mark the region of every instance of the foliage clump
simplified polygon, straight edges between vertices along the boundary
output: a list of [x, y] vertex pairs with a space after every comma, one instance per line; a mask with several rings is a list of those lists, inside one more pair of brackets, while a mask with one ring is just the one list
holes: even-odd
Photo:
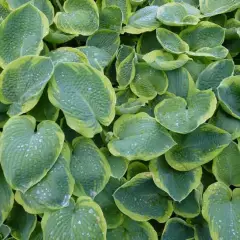
[[0, 0], [0, 126], [1, 130], [0, 145], [0, 239], [37, 240], [187, 240], [240, 240], [240, 234], [240, 23], [240, 0], [47, 0]]

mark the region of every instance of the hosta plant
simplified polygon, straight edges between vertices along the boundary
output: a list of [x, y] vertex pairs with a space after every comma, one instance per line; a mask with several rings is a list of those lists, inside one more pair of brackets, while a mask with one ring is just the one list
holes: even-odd
[[11, 239], [26, 240], [240, 240], [240, 0], [0, 0], [0, 240]]

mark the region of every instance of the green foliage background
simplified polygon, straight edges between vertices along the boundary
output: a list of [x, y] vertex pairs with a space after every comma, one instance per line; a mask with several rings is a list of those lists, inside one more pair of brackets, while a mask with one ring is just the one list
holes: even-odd
[[18, 0], [0, 0], [0, 235], [0, 239], [39, 240], [240, 240], [240, 235], [240, 23], [240, 0]]

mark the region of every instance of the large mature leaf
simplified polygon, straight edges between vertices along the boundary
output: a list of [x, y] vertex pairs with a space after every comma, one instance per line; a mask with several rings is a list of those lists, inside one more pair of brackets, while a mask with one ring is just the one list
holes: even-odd
[[186, 239], [184, 240], [190, 239], [194, 237], [194, 230], [192, 226], [188, 224], [183, 220], [179, 218], [170, 218], [172, 219], [168, 220], [164, 228], [163, 233], [161, 239], [164, 240], [175, 240]]
[[160, 102], [155, 108], [154, 111], [156, 119], [159, 123], [168, 129], [174, 132], [185, 134], [193, 131], [200, 125], [210, 118], [214, 113], [216, 109], [217, 102], [216, 98], [214, 94], [211, 90], [206, 90], [202, 91], [196, 90], [188, 96], [186, 100], [184, 98], [173, 96]]
[[115, 105], [116, 99], [114, 91], [107, 77], [97, 70], [96, 70], [88, 65], [79, 63], [59, 63], [55, 68], [54, 74], [49, 86], [48, 92], [51, 103], [63, 111], [69, 126], [76, 131], [87, 137], [92, 137], [97, 133], [101, 132], [102, 130], [100, 123], [104, 125], [109, 125], [113, 120], [115, 113]]
[[98, 30], [99, 24], [99, 15], [98, 11], [97, 6], [94, 0], [68, 0], [64, 2], [64, 4], [63, 8], [65, 12], [58, 12], [55, 17], [54, 19], [55, 25], [56, 23], [57, 28], [66, 33], [70, 34], [88, 36], [92, 34], [96, 31]]
[[73, 149], [71, 161], [70, 165], [72, 174], [75, 180], [75, 189], [74, 194], [78, 196], [85, 195], [91, 196], [93, 198], [100, 192], [104, 189], [110, 177], [111, 171], [110, 167], [107, 160], [102, 152], [97, 147], [92, 140], [82, 137], [80, 137], [73, 140]]
[[156, 69], [161, 70], [168, 71], [176, 69], [181, 67], [187, 63], [190, 59], [186, 54], [181, 54], [178, 56], [173, 55], [167, 52], [165, 52], [161, 50], [155, 50], [148, 53], [143, 56], [143, 60], [149, 64], [151, 66]]
[[175, 145], [175, 142], [167, 131], [151, 117], [145, 113], [139, 113], [134, 115], [132, 114], [126, 114], [121, 116], [114, 124], [113, 131], [115, 138], [109, 142], [108, 146], [109, 150], [113, 155], [125, 157], [129, 160], [141, 159], [144, 160], [149, 160], [159, 156], [166, 152]]
[[44, 213], [43, 220], [42, 218], [43, 239], [62, 239], [77, 240], [106, 240], [106, 223], [101, 209], [91, 198], [87, 197], [81, 197], [77, 199], [76, 203], [71, 199], [69, 206], [66, 207], [57, 211]]
[[225, 78], [220, 84], [217, 90], [218, 94], [218, 97], [221, 105], [224, 110], [235, 118], [240, 119], [240, 107], [239, 109], [240, 100], [239, 96], [240, 90], [240, 76], [230, 76], [232, 77]]
[[21, 114], [29, 111], [36, 105], [40, 98], [44, 88], [53, 74], [54, 68], [50, 58], [43, 57], [39, 56], [24, 56], [11, 62], [3, 71], [0, 76], [0, 99], [3, 103], [7, 104], [11, 104], [8, 110], [8, 115], [12, 116]]
[[0, 160], [5, 177], [7, 181], [13, 189], [24, 192], [37, 183], [43, 178], [55, 163], [62, 149], [64, 139], [64, 135], [60, 127], [55, 123], [51, 121], [42, 121], [37, 127], [37, 129], [35, 133], [36, 121], [32, 116], [18, 116], [16, 117], [12, 117], [4, 126], [1, 141], [1, 149]]
[[37, 222], [37, 218], [36, 215], [32, 215], [24, 211], [24, 210], [20, 205], [16, 204], [15, 204], [6, 222], [6, 223], [11, 229], [11, 235], [16, 239], [20, 240], [24, 240], [29, 239], [29, 238], [35, 227]]
[[231, 141], [231, 135], [225, 131], [212, 125], [208, 124], [203, 124], [193, 132], [185, 135], [175, 134], [174, 139], [179, 144], [175, 146], [166, 153], [166, 159], [170, 166], [177, 170], [182, 171], [188, 171], [195, 168], [200, 166], [210, 161], [223, 151], [223, 149], [228, 146]]
[[117, 188], [121, 186], [124, 182], [124, 180], [120, 180], [112, 178], [110, 178], [109, 182], [103, 190], [103, 191], [98, 194], [95, 198], [94, 201], [99, 204], [102, 210], [107, 223], [107, 228], [109, 229], [113, 229], [118, 227], [123, 223], [124, 219], [124, 214], [119, 210], [114, 201], [113, 194]]
[[11, 12], [3, 21], [0, 26], [0, 66], [4, 68], [7, 64], [21, 56], [30, 55], [38, 55], [41, 51], [43, 47], [42, 39], [47, 35], [48, 31], [48, 21], [45, 15], [41, 12], [35, 7], [31, 3], [24, 5], [17, 9]]
[[178, 35], [164, 28], [158, 28], [156, 31], [156, 35], [159, 42], [165, 50], [171, 52], [169, 53], [179, 54], [184, 53], [187, 51], [189, 51], [189, 47], [187, 43], [182, 40]]
[[3, 174], [1, 167], [0, 168], [0, 226], [1, 226], [7, 217], [13, 206], [14, 200], [14, 195], [10, 187], [6, 181]]
[[167, 89], [168, 85], [168, 80], [166, 75], [163, 71], [155, 69], [150, 66], [146, 63], [138, 63], [135, 65], [136, 71], [135, 76], [132, 81], [130, 85], [131, 89], [135, 95], [144, 99], [150, 100], [154, 99], [157, 95], [158, 94], [164, 94]]
[[204, 0], [199, 0], [200, 5], [200, 9], [202, 13], [206, 16], [212, 16], [232, 11], [240, 7], [240, 2], [237, 0], [219, 0], [221, 1], [215, 0], [210, 0], [212, 1]]
[[201, 21], [198, 25], [195, 26], [191, 26], [185, 29], [180, 33], [180, 37], [189, 45], [190, 49], [190, 51], [195, 52], [205, 52], [215, 48], [221, 46], [224, 40], [224, 37], [225, 33], [223, 28], [218, 25], [211, 22], [205, 21]]
[[214, 160], [213, 163], [213, 168], [212, 166], [213, 173], [218, 181], [222, 182], [228, 185], [240, 186], [240, 174], [239, 170], [240, 164], [240, 151], [238, 146], [236, 143], [232, 142], [229, 146], [224, 149]]
[[203, 216], [209, 224], [210, 233], [213, 240], [224, 239], [238, 240], [240, 233], [240, 213], [239, 209], [240, 203], [240, 192], [238, 187], [232, 191], [223, 183], [218, 182], [209, 186], [205, 192], [203, 196], [203, 207], [202, 212]]
[[227, 60], [222, 60], [214, 62], [210, 64], [202, 71], [197, 80], [196, 85], [198, 89], [203, 90], [209, 89], [212, 88], [215, 93], [217, 88], [218, 87], [222, 80], [233, 75], [234, 69], [234, 62], [231, 60], [229, 60], [225, 59]]
[[137, 221], [146, 221], [150, 219], [155, 219], [160, 222], [165, 222], [171, 216], [173, 208], [172, 203], [169, 199], [166, 193], [157, 187], [154, 183], [152, 178], [151, 173], [140, 173], [134, 177], [129, 181], [117, 189], [113, 196], [117, 206], [122, 212], [133, 219]]
[[154, 30], [160, 26], [160, 22], [156, 19], [157, 15], [158, 6], [147, 6], [135, 12], [129, 19], [127, 25], [123, 28], [123, 32], [134, 34], [140, 34], [146, 32], [150, 32]]
[[69, 169], [70, 159], [71, 156], [69, 147], [65, 144], [61, 153], [56, 162], [52, 168], [43, 179], [24, 193], [18, 191], [15, 196], [16, 201], [23, 206], [24, 209], [28, 212], [34, 214], [44, 213], [45, 211], [54, 210], [67, 206], [69, 203], [70, 198], [73, 192], [74, 185], [74, 181]]
[[189, 12], [187, 8], [182, 4], [180, 3], [176, 3], [172, 2], [170, 3], [164, 4], [164, 5], [158, 8], [157, 16], [158, 20], [162, 22], [163, 24], [171, 26], [177, 26], [192, 25], [196, 25], [199, 21], [199, 20], [198, 16], [195, 16]]
[[37, 8], [45, 14], [48, 19], [50, 25], [52, 24], [54, 15], [54, 9], [52, 3], [48, 0], [7, 0], [8, 3], [11, 8], [13, 9], [17, 8], [26, 3], [30, 2]]
[[110, 240], [157, 240], [158, 238], [156, 231], [154, 229], [150, 223], [146, 222], [140, 222], [134, 221], [131, 219], [127, 217], [125, 217], [123, 224], [117, 228], [116, 229], [108, 230], [107, 235], [107, 239]]
[[190, 171], [181, 172], [176, 170], [169, 166], [167, 162], [166, 161], [164, 156], [160, 156], [159, 158], [155, 159], [150, 162], [149, 168], [153, 176], [153, 180], [156, 185], [161, 189], [168, 193], [171, 198], [175, 201], [181, 202], [183, 200], [189, 195], [192, 190], [197, 188], [200, 184], [202, 175], [202, 171], [201, 167], [196, 168]]

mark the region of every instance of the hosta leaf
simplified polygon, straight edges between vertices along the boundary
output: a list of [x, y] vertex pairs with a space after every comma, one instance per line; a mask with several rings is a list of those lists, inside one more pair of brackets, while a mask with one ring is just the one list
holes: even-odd
[[119, 50], [118, 55], [117, 53], [116, 68], [116, 79], [119, 84], [120, 89], [121, 88], [124, 88], [128, 86], [131, 82], [133, 79], [135, 75], [135, 60], [136, 62], [135, 56], [135, 52], [133, 48], [125, 45], [122, 45]]
[[129, 161], [126, 159], [122, 157], [118, 157], [111, 155], [107, 148], [106, 148], [101, 149], [101, 150], [105, 156], [108, 162], [111, 169], [111, 176], [114, 178], [121, 179], [123, 177], [126, 172], [128, 168]]
[[120, 105], [116, 105], [116, 114], [118, 115], [129, 114], [133, 114], [138, 113], [141, 109], [146, 104], [147, 100], [142, 98], [130, 98], [126, 101], [128, 102], [123, 103]]
[[45, 15], [41, 12], [35, 7], [31, 3], [24, 5], [17, 9], [11, 12], [3, 21], [0, 26], [0, 66], [4, 68], [7, 64], [21, 56], [30, 55], [38, 55], [41, 51], [43, 47], [42, 39], [47, 35], [49, 29], [48, 26], [48, 21]]
[[77, 49], [68, 47], [62, 47], [50, 52], [48, 55], [51, 59], [55, 66], [56, 65], [59, 63], [70, 62], [88, 63], [88, 60], [86, 55]]
[[112, 60], [115, 56], [117, 52], [118, 48], [120, 44], [120, 40], [119, 33], [116, 32], [111, 30], [100, 30], [96, 32], [87, 39], [86, 45], [89, 46], [94, 46], [101, 49], [105, 50], [112, 58]]
[[169, 165], [175, 169], [181, 171], [188, 171], [198, 167], [208, 162], [213, 159], [219, 154], [221, 153], [224, 148], [228, 146], [231, 141], [231, 135], [225, 131], [210, 124], [203, 124], [198, 128], [191, 133], [184, 135], [175, 135], [175, 141], [179, 144], [175, 146], [170, 150], [166, 154], [166, 159]]
[[106, 223], [101, 209], [91, 198], [87, 197], [81, 197], [75, 202], [71, 199], [69, 206], [66, 207], [57, 211], [44, 213], [43, 220], [42, 218], [43, 239], [63, 239], [76, 240], [74, 239], [83, 240], [106, 240]]
[[111, 6], [116, 6], [120, 8], [122, 12], [123, 16], [123, 23], [127, 23], [129, 17], [131, 13], [131, 7], [130, 0], [103, 0], [102, 3], [102, 8], [105, 8]]
[[19, 115], [28, 111], [32, 109], [36, 105], [40, 98], [44, 88], [53, 74], [54, 68], [50, 58], [43, 57], [39, 56], [24, 56], [11, 62], [3, 71], [0, 76], [0, 99], [3, 103], [7, 104], [11, 104], [7, 114], [11, 116], [15, 115]]
[[122, 212], [118, 209], [114, 201], [113, 194], [117, 188], [121, 186], [124, 182], [123, 180], [113, 179], [115, 178], [110, 178], [109, 182], [103, 190], [103, 191], [98, 194], [95, 198], [94, 201], [100, 206], [102, 210], [107, 223], [107, 228], [109, 229], [113, 229], [118, 227], [122, 224], [124, 220], [124, 216]]
[[176, 170], [169, 166], [169, 165], [166, 161], [164, 156], [160, 156], [159, 158], [152, 160], [151, 161], [149, 167], [150, 171], [152, 174], [154, 183], [161, 189], [168, 193], [171, 198], [175, 201], [181, 202], [183, 200], [189, 195], [192, 190], [197, 188], [200, 183], [202, 175], [202, 171], [201, 167], [194, 169], [190, 171], [181, 172]]
[[187, 98], [187, 97], [194, 89], [194, 82], [190, 74], [184, 67], [169, 71], [166, 72], [168, 80], [168, 87], [167, 91], [174, 94], [175, 95], [183, 98]]
[[6, 223], [11, 229], [11, 235], [16, 239], [20, 240], [24, 240], [29, 239], [29, 238], [35, 227], [37, 222], [37, 218], [36, 215], [32, 215], [24, 211], [24, 210], [20, 205], [16, 204], [15, 204], [6, 222]]
[[87, 137], [92, 137], [97, 133], [101, 132], [102, 130], [100, 123], [104, 125], [109, 125], [113, 120], [115, 113], [115, 105], [116, 99], [114, 91], [108, 79], [101, 73], [88, 65], [80, 63], [59, 63], [55, 68], [54, 74], [49, 86], [48, 92], [49, 98], [52, 104], [63, 111], [68, 125], [77, 132]]
[[150, 223], [146, 222], [138, 222], [131, 219], [127, 217], [126, 216], [122, 225], [115, 229], [108, 230], [107, 235], [107, 239], [110, 240], [156, 240], [159, 238], [158, 237], [156, 232]]
[[110, 178], [111, 170], [107, 160], [102, 152], [98, 148], [91, 139], [89, 139], [82, 137], [80, 137], [73, 140], [73, 149], [70, 167], [71, 168], [71, 172], [75, 180], [75, 189], [74, 194], [78, 196], [85, 195], [91, 196], [93, 198], [100, 192], [102, 191]]
[[209, 0], [199, 0], [200, 5], [200, 9], [202, 13], [206, 16], [212, 16], [232, 11], [240, 7], [240, 2], [237, 0], [233, 0], [229, 1], [227, 0], [223, 0], [219, 1], [215, 0], [207, 1]]
[[114, 124], [113, 131], [115, 138], [109, 142], [108, 146], [109, 150], [113, 155], [125, 157], [129, 160], [141, 159], [144, 160], [149, 160], [159, 156], [163, 154], [176, 144], [174, 141], [166, 130], [151, 117], [145, 113], [139, 113], [134, 115], [128, 114], [122, 115]]
[[158, 8], [157, 15], [158, 20], [162, 22], [164, 24], [170, 26], [180, 26], [191, 25], [195, 25], [199, 22], [199, 18], [197, 16], [191, 15], [183, 5], [179, 3], [177, 3], [171, 2], [173, 3], [168, 3]]
[[161, 50], [155, 50], [153, 51], [148, 53], [143, 56], [143, 60], [149, 64], [152, 67], [159, 70], [169, 71], [172, 70], [179, 68], [186, 64], [190, 59], [186, 54], [182, 54], [176, 57], [169, 53]]
[[197, 188], [198, 189], [193, 190], [183, 201], [179, 202], [175, 202], [173, 203], [174, 211], [177, 215], [187, 218], [193, 218], [199, 215], [201, 210], [201, 201], [202, 191]]
[[14, 200], [14, 195], [10, 187], [7, 183], [4, 177], [1, 167], [0, 168], [0, 226], [1, 226], [7, 217], [13, 206]]
[[220, 108], [219, 108], [215, 115], [210, 119], [210, 123], [220, 128], [225, 130], [231, 134], [233, 140], [240, 137], [240, 120], [235, 118], [228, 114]]
[[240, 192], [238, 187], [232, 191], [223, 183], [216, 182], [208, 187], [203, 196], [203, 207], [202, 212], [203, 216], [209, 224], [210, 233], [213, 240], [221, 239], [227, 239], [238, 240], [240, 233], [240, 223], [239, 219], [240, 214], [239, 210], [240, 200]]
[[202, 91], [196, 90], [195, 92], [188, 96], [186, 100], [183, 98], [175, 96], [169, 98], [162, 101], [156, 106], [154, 110], [155, 116], [157, 121], [166, 128], [174, 132], [185, 134], [191, 132], [211, 117], [216, 109], [217, 100], [214, 94], [211, 90], [206, 90]]
[[1, 240], [5, 240], [10, 234], [11, 233], [11, 229], [6, 225], [2, 224], [1, 226], [0, 224], [0, 238]]
[[164, 240], [173, 240], [186, 239], [184, 240], [190, 239], [194, 237], [194, 230], [192, 226], [188, 224], [183, 220], [179, 218], [170, 218], [172, 219], [168, 220], [164, 228], [163, 233], [161, 239]]
[[123, 16], [122, 12], [120, 8], [116, 6], [108, 6], [110, 7], [105, 7], [100, 13], [100, 20], [99, 29], [107, 29], [112, 30], [118, 32], [120, 32], [122, 27]]
[[199, 76], [196, 83], [197, 88], [201, 90], [210, 89], [210, 88], [213, 89], [214, 92], [216, 92], [216, 89], [224, 78], [231, 77], [229, 76], [233, 75], [234, 69], [234, 63], [232, 60], [224, 59], [226, 60], [222, 60], [214, 62], [208, 65], [204, 70]]
[[179, 36], [189, 45], [191, 51], [196, 51], [205, 47], [212, 48], [222, 45], [222, 44], [224, 40], [224, 29], [218, 25], [207, 21], [203, 21], [198, 24], [198, 25], [194, 26], [190, 26], [182, 31]]
[[50, 25], [52, 24], [54, 15], [54, 9], [52, 3], [48, 0], [7, 0], [8, 3], [11, 8], [14, 9], [19, 7], [26, 3], [30, 2], [37, 8], [45, 14], [48, 19]]
[[51, 26], [50, 30], [49, 28], [49, 34], [43, 39], [50, 43], [59, 44], [65, 43], [71, 40], [77, 36], [75, 35], [64, 33], [58, 29]]
[[133, 161], [132, 163], [131, 161], [128, 167], [127, 174], [127, 180], [129, 180], [135, 176], [140, 173], [149, 172], [149, 169], [147, 165], [142, 162], [138, 161]]
[[53, 106], [50, 102], [48, 98], [47, 90], [44, 90], [44, 91], [39, 101], [35, 107], [30, 111], [27, 113], [32, 116], [39, 122], [43, 121], [44, 120], [49, 120], [56, 121], [59, 115], [59, 109]]
[[197, 59], [193, 59], [195, 60], [188, 61], [185, 65], [184, 68], [188, 69], [187, 70], [191, 75], [194, 81], [195, 82], [196, 82], [199, 75], [206, 67], [208, 64], [205, 63]]
[[92, 0], [68, 0], [64, 2], [64, 4], [63, 8], [65, 12], [58, 12], [55, 16], [54, 21], [58, 29], [66, 33], [70, 34], [88, 36], [92, 34], [96, 31], [98, 30], [99, 24], [99, 15], [96, 3]]
[[136, 50], [138, 54], [146, 54], [154, 50], [158, 50], [162, 48], [161, 44], [158, 41], [156, 37], [156, 32], [154, 31], [150, 32], [146, 32], [142, 34], [141, 35], [138, 40]]
[[43, 240], [43, 235], [41, 227], [41, 225], [38, 221], [36, 225], [36, 226], [30, 237], [30, 240]]
[[61, 153], [56, 162], [52, 168], [43, 179], [24, 193], [19, 192], [19, 191], [15, 194], [15, 198], [18, 203], [22, 205], [25, 210], [30, 213], [35, 214], [43, 213], [46, 211], [58, 209], [67, 206], [70, 198], [73, 192], [74, 185], [74, 181], [72, 177], [69, 169], [70, 159], [70, 151], [69, 147], [65, 144]]
[[213, 173], [218, 181], [221, 182], [225, 183], [227, 185], [240, 186], [240, 174], [239, 170], [240, 164], [239, 158], [240, 160], [240, 151], [238, 146], [236, 143], [232, 142], [229, 146], [224, 149], [214, 160], [213, 163], [213, 168], [212, 166]]
[[156, 19], [158, 7], [156, 6], [147, 6], [141, 9], [140, 9], [133, 14], [129, 19], [127, 25], [123, 28], [123, 32], [125, 33], [136, 34], [140, 34], [146, 32], [150, 32], [154, 30], [160, 26], [160, 22]]
[[144, 99], [150, 100], [154, 99], [157, 95], [158, 94], [164, 94], [167, 89], [168, 85], [168, 80], [166, 75], [163, 71], [155, 69], [150, 66], [146, 63], [138, 63], [134, 66], [136, 67], [136, 71], [135, 76], [131, 84], [130, 85], [131, 89], [135, 95]]
[[240, 110], [238, 106], [239, 106], [240, 102], [239, 96], [240, 90], [240, 76], [230, 76], [232, 77], [225, 78], [220, 84], [217, 90], [219, 100], [222, 107], [227, 113], [238, 119], [240, 119]]
[[137, 221], [146, 221], [150, 219], [154, 219], [160, 222], [165, 222], [171, 216], [173, 208], [172, 203], [168, 198], [165, 192], [158, 188], [154, 183], [152, 177], [150, 173], [140, 173], [134, 177], [129, 181], [117, 189], [113, 196], [116, 204], [121, 211], [128, 216]]
[[95, 68], [101, 71], [109, 64], [112, 58], [112, 56], [103, 49], [92, 46], [86, 46], [77, 48], [77, 49], [86, 55], [90, 65]]
[[188, 51], [187, 54], [191, 56], [198, 57], [205, 57], [210, 59], [211, 60], [219, 60], [225, 58], [228, 54], [229, 53], [228, 49], [222, 46], [217, 46], [212, 48], [206, 47], [201, 48], [194, 52], [192, 51]]
[[156, 31], [156, 35], [159, 42], [165, 50], [171, 52], [169, 53], [179, 54], [184, 53], [187, 51], [189, 51], [189, 47], [187, 43], [182, 40], [178, 35], [164, 28], [158, 28]]
[[32, 116], [19, 116], [10, 118], [4, 126], [1, 138], [1, 151], [0, 160], [5, 177], [7, 181], [13, 189], [24, 192], [37, 183], [46, 175], [56, 161], [62, 149], [64, 138], [64, 134], [58, 125], [51, 121], [42, 121], [37, 127], [37, 129], [35, 133], [36, 121]]

